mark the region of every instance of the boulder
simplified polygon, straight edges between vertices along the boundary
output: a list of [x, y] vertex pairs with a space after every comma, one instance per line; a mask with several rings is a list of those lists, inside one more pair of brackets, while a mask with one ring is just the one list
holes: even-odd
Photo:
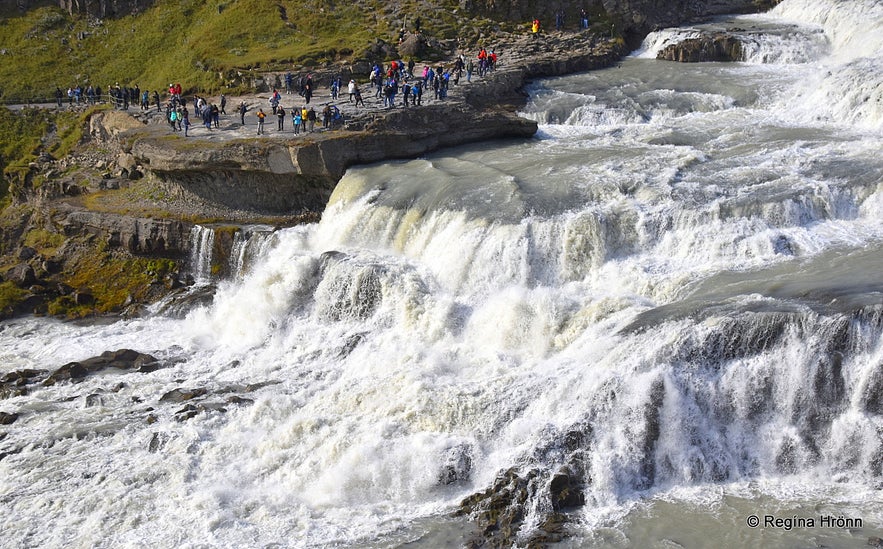
[[37, 251], [33, 248], [28, 246], [22, 246], [19, 250], [18, 254], [18, 258], [23, 261], [26, 261], [31, 259], [37, 255]]
[[426, 48], [426, 38], [421, 34], [408, 33], [398, 45], [399, 58], [423, 58]]
[[16, 265], [7, 271], [5, 276], [6, 280], [12, 282], [20, 287], [26, 288], [38, 282], [36, 274], [32, 266], [26, 263], [21, 263]]
[[72, 362], [64, 365], [52, 373], [42, 384], [47, 385], [53, 385], [60, 381], [75, 381], [83, 379], [89, 375], [110, 369], [133, 371], [146, 373], [157, 369], [158, 360], [151, 355], [142, 353], [129, 349], [121, 349], [116, 351], [108, 351], [97, 357], [93, 357], [79, 362]]
[[35, 383], [48, 372], [44, 370], [25, 369], [27, 370], [20, 370], [7, 373], [0, 378], [0, 399], [3, 399], [18, 396], [22, 396], [28, 393], [28, 385]]
[[10, 425], [18, 419], [19, 415], [15, 413], [0, 412], [0, 425]]
[[743, 47], [742, 41], [737, 37], [728, 33], [716, 33], [708, 35], [704, 35], [696, 38], [689, 38], [677, 43], [668, 45], [657, 54], [657, 59], [689, 63], [698, 62], [736, 62], [744, 60]]
[[164, 394], [160, 399], [161, 402], [167, 402], [178, 403], [187, 401], [204, 395], [208, 392], [205, 388], [186, 389], [176, 388]]

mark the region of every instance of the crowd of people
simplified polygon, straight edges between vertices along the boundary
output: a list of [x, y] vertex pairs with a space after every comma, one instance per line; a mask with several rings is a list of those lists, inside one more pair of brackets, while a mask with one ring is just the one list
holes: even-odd
[[[499, 57], [494, 51], [480, 48], [476, 56], [459, 55], [451, 64], [425, 65], [418, 72], [415, 61], [394, 60], [385, 65], [374, 63], [366, 82], [360, 84], [352, 78], [345, 87], [347, 97], [343, 98], [344, 84], [340, 75], [333, 75], [328, 83], [329, 99], [319, 108], [310, 105], [317, 93], [312, 73], [296, 77], [289, 71], [283, 75], [284, 94], [274, 88], [268, 101], [268, 112], [264, 112], [264, 107], [241, 101], [236, 109], [241, 127], [247, 126], [247, 113], [254, 112], [259, 136], [265, 133], [265, 119], [270, 112], [277, 120], [276, 132], [285, 132], [285, 118], [290, 117], [294, 136], [315, 131], [318, 126], [326, 130], [342, 124], [344, 117], [338, 104], [345, 101], [357, 108], [368, 108], [363, 97], [363, 88], [377, 101], [376, 108], [418, 107], [423, 105], [424, 100], [444, 100], [448, 95], [450, 87], [458, 85], [464, 78], [469, 83], [474, 76], [483, 76], [495, 68]], [[109, 85], [104, 93], [100, 87], [73, 85], [65, 92], [56, 86], [55, 96], [58, 107], [63, 108], [65, 99], [69, 107], [109, 103], [115, 108], [126, 111], [135, 106], [144, 112], [164, 112], [166, 121], [172, 131], [190, 135], [192, 114], [207, 131], [221, 129], [221, 116], [226, 115], [227, 97], [222, 93], [216, 102], [195, 93], [189, 100], [184, 96], [181, 83], [170, 84], [164, 98], [155, 90], [143, 90], [138, 86]], [[292, 100], [288, 97], [296, 94], [300, 98]]]

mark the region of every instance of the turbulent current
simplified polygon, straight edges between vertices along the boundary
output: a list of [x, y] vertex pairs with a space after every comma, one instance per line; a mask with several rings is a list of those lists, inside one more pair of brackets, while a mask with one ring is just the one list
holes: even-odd
[[[521, 546], [544, 533], [567, 547], [853, 547], [883, 533], [883, 4], [875, 0], [785, 0], [769, 14], [713, 22], [704, 29], [730, 29], [745, 42], [745, 62], [682, 64], [654, 60], [658, 49], [702, 32], [704, 28], [659, 30], [616, 68], [536, 82], [523, 115], [540, 122], [536, 139], [467, 147], [415, 160], [351, 169], [339, 184], [320, 223], [276, 231], [261, 226], [238, 233], [228, 278], [213, 281], [210, 262], [197, 257], [192, 270], [213, 297], [182, 308], [159, 303], [148, 317], [94, 326], [24, 318], [0, 325], [0, 372], [52, 368], [125, 347], [156, 356], [164, 367], [151, 372], [105, 373], [0, 399], [0, 411], [19, 414], [14, 424], [0, 427], [0, 544], [11, 547], [318, 547], [457, 546], [494, 520]], [[160, 400], [175, 389], [200, 390], [187, 404]], [[212, 249], [204, 228], [194, 235], [194, 250]]]

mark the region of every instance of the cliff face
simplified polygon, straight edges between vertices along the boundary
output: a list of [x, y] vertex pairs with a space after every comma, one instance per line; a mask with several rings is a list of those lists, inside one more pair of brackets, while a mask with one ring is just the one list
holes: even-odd
[[59, 0], [55, 1], [43, 0], [0, 0], [0, 7], [5, 10], [16, 9], [21, 12], [47, 5], [57, 5], [72, 15], [77, 14], [91, 16], [97, 18], [120, 17], [141, 12], [153, 4], [154, 0]]
[[59, 0], [60, 7], [72, 14], [76, 14], [89, 15], [98, 18], [115, 17], [119, 17], [140, 12], [154, 4], [152, 0]]
[[728, 13], [744, 13], [768, 9], [779, 0], [575, 0], [460, 0], [460, 7], [465, 11], [503, 20], [526, 22], [538, 17], [546, 29], [554, 28], [556, 12], [564, 13], [566, 26], [575, 27], [581, 10], [585, 9], [592, 20], [603, 13], [621, 22], [625, 27], [622, 31], [631, 34], [645, 33], [659, 27], [674, 26], [695, 18]]

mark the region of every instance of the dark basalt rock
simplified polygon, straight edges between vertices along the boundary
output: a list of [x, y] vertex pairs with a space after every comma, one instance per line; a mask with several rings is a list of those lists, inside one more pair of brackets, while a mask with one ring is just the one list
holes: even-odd
[[740, 38], [728, 33], [716, 33], [695, 38], [686, 39], [678, 43], [667, 46], [657, 54], [657, 59], [689, 63], [702, 62], [736, 62], [744, 60], [743, 46]]
[[28, 392], [28, 385], [36, 383], [49, 372], [42, 370], [26, 369], [6, 373], [0, 380], [0, 399], [26, 395]]
[[178, 403], [190, 400], [206, 395], [208, 391], [204, 388], [186, 389], [177, 388], [166, 393], [160, 398], [160, 402], [167, 402]]
[[0, 425], [10, 425], [16, 421], [19, 418], [19, 414], [15, 413], [0, 412]]
[[97, 357], [90, 358], [79, 362], [72, 362], [64, 365], [51, 374], [42, 384], [49, 386], [58, 382], [69, 380], [74, 381], [83, 379], [89, 375], [110, 369], [133, 371], [144, 373], [153, 371], [159, 367], [159, 361], [151, 355], [142, 353], [129, 349], [121, 349], [116, 351], [108, 351]]
[[37, 283], [38, 279], [34, 270], [28, 263], [22, 263], [13, 267], [6, 272], [5, 277], [6, 280], [14, 283], [20, 287], [26, 288]]

